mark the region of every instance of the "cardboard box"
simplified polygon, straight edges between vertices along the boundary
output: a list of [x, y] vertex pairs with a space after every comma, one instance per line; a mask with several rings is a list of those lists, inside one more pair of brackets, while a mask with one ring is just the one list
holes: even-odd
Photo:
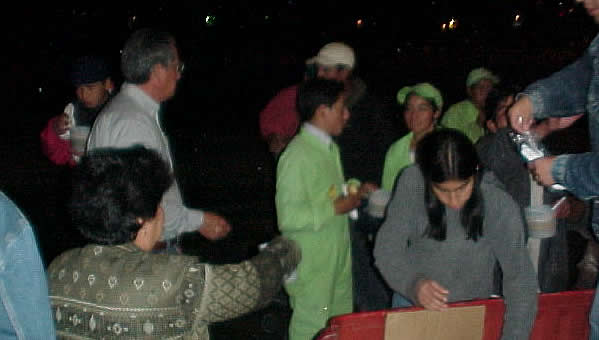
[[385, 340], [426, 340], [430, 339], [443, 340], [478, 340], [483, 338], [485, 315], [485, 306], [467, 306], [465, 307], [456, 307], [441, 311], [432, 311], [424, 310], [409, 312], [389, 312], [386, 317], [385, 326]]

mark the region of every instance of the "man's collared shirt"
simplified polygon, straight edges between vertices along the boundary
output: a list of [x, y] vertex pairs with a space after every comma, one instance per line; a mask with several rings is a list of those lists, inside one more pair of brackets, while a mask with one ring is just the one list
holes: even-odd
[[[173, 168], [173, 164], [168, 142], [161, 128], [158, 116], [160, 105], [137, 86], [133, 84], [124, 83], [120, 92], [112, 101], [108, 103], [95, 122], [88, 141], [87, 150], [106, 147], [123, 148], [140, 145], [158, 152], [165, 161]], [[162, 238], [167, 240], [174, 238], [180, 233], [195, 231], [203, 224], [204, 215], [203, 211], [196, 209], [190, 209], [184, 206], [180, 190], [176, 180], [163, 196], [162, 205], [165, 212], [165, 226]]]

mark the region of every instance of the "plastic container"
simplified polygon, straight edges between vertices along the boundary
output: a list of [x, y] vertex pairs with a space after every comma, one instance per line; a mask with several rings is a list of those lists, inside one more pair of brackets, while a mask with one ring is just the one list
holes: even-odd
[[368, 204], [366, 210], [368, 213], [370, 215], [377, 218], [383, 218], [385, 214], [386, 207], [390, 199], [390, 194], [387, 190], [379, 189], [370, 194], [368, 200]]
[[73, 149], [81, 153], [85, 152], [86, 145], [88, 136], [90, 132], [90, 127], [86, 126], [73, 126], [70, 130], [71, 145]]
[[524, 213], [528, 229], [529, 237], [536, 238], [546, 238], [554, 236], [556, 231], [556, 220], [554, 214], [554, 210], [548, 205], [542, 205], [538, 206], [529, 206], [524, 209]]

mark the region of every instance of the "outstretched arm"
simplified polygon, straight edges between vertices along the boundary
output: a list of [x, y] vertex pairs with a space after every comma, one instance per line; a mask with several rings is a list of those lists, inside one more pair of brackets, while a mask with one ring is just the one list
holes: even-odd
[[292, 241], [279, 236], [273, 240], [260, 254], [251, 259], [238, 264], [216, 265], [207, 265], [205, 272], [205, 284], [200, 304], [197, 308], [201, 313], [200, 318], [204, 321], [211, 323], [232, 319], [263, 307], [270, 303], [281, 287], [285, 275], [291, 273], [297, 266], [301, 258], [299, 247]]

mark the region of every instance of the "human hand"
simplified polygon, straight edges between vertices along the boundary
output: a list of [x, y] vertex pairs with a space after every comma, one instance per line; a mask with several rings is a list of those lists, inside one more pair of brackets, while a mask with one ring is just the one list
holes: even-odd
[[571, 203], [568, 197], [566, 196], [565, 196], [553, 203], [552, 208], [553, 209], [555, 218], [559, 219], [568, 218], [571, 214]]
[[577, 120], [583, 116], [583, 114], [579, 114], [574, 116], [568, 117], [551, 117], [531, 127], [535, 132], [537, 136], [541, 139], [553, 132], [559, 130], [567, 128], [574, 124]]
[[585, 114], [579, 114], [574, 116], [566, 117], [554, 117], [548, 118], [548, 122], [549, 128], [551, 132], [558, 130], [567, 128], [574, 124], [577, 120], [583, 116]]
[[276, 255], [279, 257], [284, 274], [289, 274], [294, 271], [301, 260], [301, 249], [299, 245], [294, 241], [286, 238], [282, 236], [277, 236], [267, 244], [263, 251], [264, 252], [268, 252]]
[[283, 136], [279, 134], [274, 134], [269, 135], [267, 139], [267, 142], [269, 147], [269, 151], [274, 154], [277, 155], [286, 147], [290, 140], [290, 139]]
[[555, 183], [551, 173], [552, 164], [556, 156], [549, 156], [547, 157], [543, 157], [535, 160], [528, 165], [534, 180], [541, 185], [548, 187]]
[[364, 182], [366, 183], [362, 183], [358, 191], [358, 195], [363, 198], [368, 196], [371, 193], [379, 189], [379, 188], [376, 184], [369, 182]]
[[58, 136], [63, 134], [70, 129], [71, 125], [70, 119], [68, 115], [65, 113], [58, 115], [54, 121], [53, 127], [55, 132]]
[[334, 202], [335, 214], [339, 215], [347, 213], [356, 208], [360, 205], [361, 201], [361, 196], [357, 193], [351, 193], [344, 196], [339, 196]]
[[71, 148], [71, 153], [76, 156], [82, 157], [84, 154], [84, 153], [77, 150], [73, 148]]
[[208, 239], [212, 240], [216, 240], [221, 239], [228, 235], [231, 229], [231, 227], [227, 221], [222, 217], [216, 214], [209, 212], [204, 212], [204, 221], [198, 230], [200, 234], [201, 234]]
[[531, 100], [525, 95], [523, 95], [514, 103], [508, 111], [508, 120], [512, 128], [516, 131], [520, 133], [525, 132], [529, 130], [533, 122], [533, 118], [532, 111], [533, 108]]
[[435, 281], [427, 279], [423, 279], [418, 282], [416, 288], [416, 296], [419, 304], [425, 308], [429, 310], [439, 311], [443, 310], [447, 308], [447, 298], [449, 291]]

